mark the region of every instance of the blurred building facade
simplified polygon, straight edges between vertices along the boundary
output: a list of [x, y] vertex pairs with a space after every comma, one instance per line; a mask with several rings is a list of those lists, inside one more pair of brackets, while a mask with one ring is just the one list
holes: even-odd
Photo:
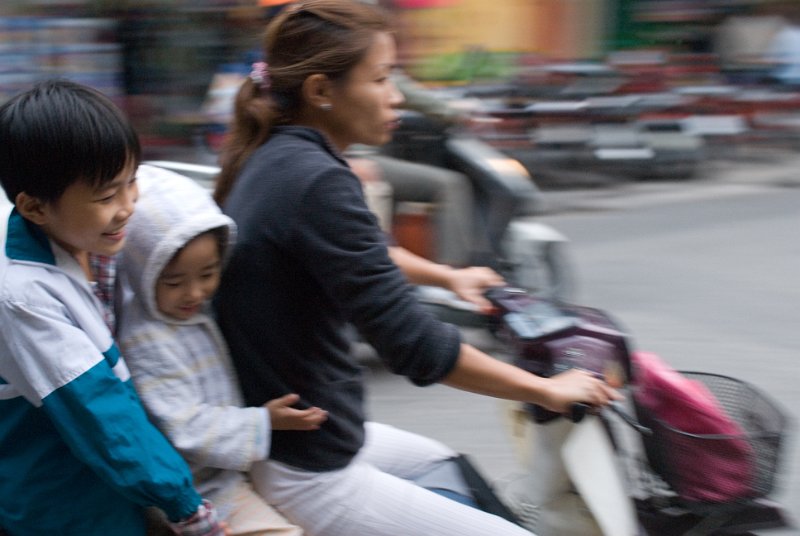
[[147, 143], [190, 137], [194, 125], [190, 119], [205, 98], [214, 73], [231, 61], [243, 61], [248, 50], [257, 49], [263, 27], [262, 9], [251, 1], [179, 0], [164, 1], [134, 0], [4, 0], [0, 6], [0, 102], [40, 79], [51, 77], [66, 77], [97, 88], [110, 96], [128, 112]]
[[[105, 91], [126, 109], [149, 145], [194, 137], [204, 125], [202, 107], [221, 72], [242, 72], [258, 53], [263, 26], [271, 11], [256, 0], [4, 0], [0, 5], [0, 102], [39, 79], [51, 76], [66, 76]], [[761, 16], [762, 12], [788, 2], [771, 0], [373, 0], [394, 11], [404, 66], [420, 80], [442, 83], [466, 83], [488, 79], [506, 79], [533, 57], [540, 61], [601, 60], [616, 49], [667, 49], [689, 52], [714, 52], [717, 31], [732, 17]]]

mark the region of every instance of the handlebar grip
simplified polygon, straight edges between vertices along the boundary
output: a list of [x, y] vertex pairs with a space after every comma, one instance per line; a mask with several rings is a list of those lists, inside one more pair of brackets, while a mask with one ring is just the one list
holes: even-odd
[[577, 423], [581, 422], [588, 412], [590, 408], [589, 404], [580, 403], [576, 403], [571, 406], [568, 417], [571, 422]]
[[576, 403], [571, 405], [570, 409], [565, 413], [554, 412], [537, 405], [529, 405], [528, 408], [532, 413], [534, 420], [537, 424], [542, 424], [547, 423], [559, 418], [563, 418], [567, 419], [571, 422], [576, 423], [581, 422], [593, 406], [582, 403]]

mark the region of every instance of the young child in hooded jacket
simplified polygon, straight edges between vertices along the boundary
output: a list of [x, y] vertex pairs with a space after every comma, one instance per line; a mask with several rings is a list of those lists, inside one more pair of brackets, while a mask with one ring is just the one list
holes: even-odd
[[271, 429], [294, 430], [316, 430], [327, 414], [318, 408], [296, 409], [291, 407], [300, 397], [289, 393], [260, 407], [245, 407], [225, 343], [207, 307], [216, 290], [225, 256], [235, 237], [234, 221], [222, 214], [208, 192], [192, 180], [160, 168], [141, 166], [138, 173], [140, 197], [136, 212], [129, 222], [127, 243], [119, 262], [119, 276], [126, 294], [119, 312], [119, 340], [127, 359], [134, 384], [149, 415], [189, 463], [198, 490], [213, 501], [232, 535], [300, 535], [302, 529], [290, 524], [260, 497], [249, 484], [247, 471], [254, 462], [268, 458]]

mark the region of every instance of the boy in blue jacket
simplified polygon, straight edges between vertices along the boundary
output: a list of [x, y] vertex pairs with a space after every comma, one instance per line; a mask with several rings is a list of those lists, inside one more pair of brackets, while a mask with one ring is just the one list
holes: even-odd
[[[14, 206], [0, 242], [0, 524], [10, 536], [111, 536], [141, 536], [145, 534], [144, 506], [155, 506], [167, 513], [175, 533], [196, 536], [222, 534], [213, 506], [197, 495], [186, 463], [149, 421], [133, 389], [128, 369], [113, 339], [113, 317], [110, 301], [115, 276], [109, 259], [123, 248], [127, 225], [137, 197], [136, 172], [140, 158], [139, 139], [121, 112], [104, 95], [80, 85], [59, 80], [43, 82], [0, 106], [0, 183]], [[98, 274], [97, 266], [111, 268]]]

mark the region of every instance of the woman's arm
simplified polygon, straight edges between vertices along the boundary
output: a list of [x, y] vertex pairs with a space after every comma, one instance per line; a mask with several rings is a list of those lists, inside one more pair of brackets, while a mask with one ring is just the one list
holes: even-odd
[[503, 285], [505, 280], [492, 269], [485, 267], [470, 267], [457, 269], [443, 264], [439, 264], [419, 256], [399, 246], [391, 246], [389, 250], [389, 255], [392, 260], [400, 269], [409, 281], [414, 284], [436, 286], [450, 290], [464, 300], [479, 306], [485, 313], [492, 309], [491, 303], [482, 295], [488, 287]]
[[444, 288], [448, 288], [450, 278], [454, 269], [447, 265], [435, 263], [408, 250], [399, 246], [392, 246], [388, 247], [390, 259], [398, 266], [409, 281], [414, 284], [437, 286]]
[[621, 399], [621, 394], [588, 372], [574, 369], [550, 378], [543, 378], [496, 359], [467, 344], [462, 344], [457, 362], [453, 369], [441, 383], [463, 390], [499, 398], [534, 403], [556, 412], [567, 413], [574, 403], [585, 403], [594, 406], [603, 406], [612, 400]]

